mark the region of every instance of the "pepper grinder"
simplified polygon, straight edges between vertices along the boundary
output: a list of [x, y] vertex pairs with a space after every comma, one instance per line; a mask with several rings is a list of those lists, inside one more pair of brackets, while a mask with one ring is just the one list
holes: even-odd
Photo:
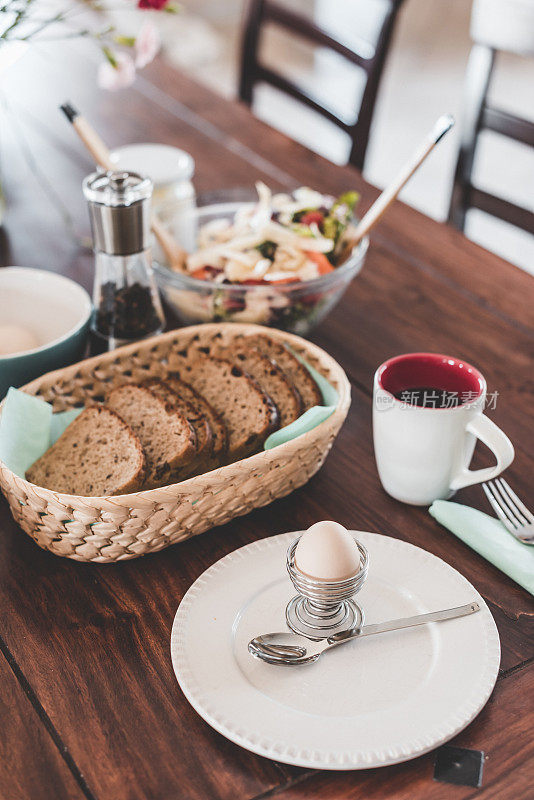
[[88, 204], [95, 251], [95, 273], [93, 295], [94, 310], [91, 327], [94, 353], [101, 352], [160, 333], [163, 329], [165, 320], [153, 273], [150, 242], [150, 208], [152, 192], [152, 182], [136, 173], [123, 171], [94, 172], [83, 181], [83, 191]]

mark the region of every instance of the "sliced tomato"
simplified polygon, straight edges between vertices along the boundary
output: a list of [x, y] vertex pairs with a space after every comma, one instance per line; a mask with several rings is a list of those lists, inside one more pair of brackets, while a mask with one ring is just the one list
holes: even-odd
[[302, 224], [309, 225], [316, 224], [320, 226], [324, 220], [324, 215], [319, 211], [310, 211], [303, 214], [300, 218], [299, 222]]
[[249, 278], [239, 282], [240, 285], [263, 285], [267, 284], [267, 281], [266, 281], [261, 278]]
[[190, 273], [191, 277], [201, 280], [211, 280], [221, 271], [213, 267], [209, 266], [204, 266], [197, 269]]
[[318, 269], [319, 275], [323, 275], [328, 273], [334, 270], [334, 268], [324, 253], [317, 252], [313, 251], [305, 251], [307, 258], [312, 261], [317, 265]]
[[294, 276], [292, 277], [282, 278], [277, 280], [269, 281], [268, 283], [272, 285], [281, 285], [299, 282], [301, 282], [299, 277]]
[[235, 312], [243, 310], [245, 307], [245, 300], [243, 296], [237, 297], [229, 297], [225, 302], [225, 307], [226, 311], [231, 312]]

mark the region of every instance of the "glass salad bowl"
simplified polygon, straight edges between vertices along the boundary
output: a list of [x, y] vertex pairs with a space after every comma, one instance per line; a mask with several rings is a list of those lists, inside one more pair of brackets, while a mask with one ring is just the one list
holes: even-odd
[[[368, 239], [364, 238], [355, 248], [342, 265], [319, 277], [299, 282], [264, 285], [254, 285], [239, 283], [223, 283], [195, 278], [185, 273], [173, 271], [159, 262], [157, 251], [154, 268], [158, 284], [166, 302], [181, 323], [187, 325], [208, 322], [236, 322], [262, 324], [305, 336], [327, 316], [343, 295], [349, 284], [362, 268], [368, 249]], [[189, 252], [194, 252], [198, 229], [206, 224], [218, 220], [231, 220], [242, 206], [254, 207], [254, 203], [232, 202], [216, 202], [187, 212], [187, 217], [180, 220], [181, 242]]]

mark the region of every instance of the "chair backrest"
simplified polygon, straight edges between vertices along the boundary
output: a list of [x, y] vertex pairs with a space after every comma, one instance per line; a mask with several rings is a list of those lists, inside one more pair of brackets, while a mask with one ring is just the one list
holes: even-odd
[[475, 0], [472, 10], [471, 21], [471, 37], [473, 42], [486, 45], [495, 50], [505, 51], [525, 56], [534, 56], [534, 0]]
[[474, 0], [471, 23], [471, 35], [474, 41], [467, 68], [465, 88], [461, 144], [456, 169], [448, 221], [461, 230], [465, 229], [466, 214], [469, 208], [476, 208], [524, 230], [534, 234], [534, 214], [529, 210], [480, 189], [472, 184], [473, 168], [478, 138], [481, 131], [488, 130], [534, 148], [534, 123], [488, 104], [487, 97], [497, 50], [503, 50], [524, 56], [534, 56], [534, 2], [530, 0]]
[[[267, 83], [303, 103], [348, 133], [351, 139], [349, 162], [361, 170], [363, 167], [378, 88], [398, 11], [404, 0], [384, 0], [378, 34], [374, 43], [362, 40], [356, 44], [346, 45], [311, 20], [272, 0], [249, 0], [242, 43], [239, 97], [245, 103], [252, 105], [254, 88], [257, 83]], [[270, 22], [300, 38], [334, 51], [362, 70], [367, 78], [355, 121], [349, 123], [339, 117], [308, 92], [278, 72], [262, 64], [258, 54], [261, 35], [264, 24]], [[368, 5], [372, 6], [375, 0], [370, 0]]]

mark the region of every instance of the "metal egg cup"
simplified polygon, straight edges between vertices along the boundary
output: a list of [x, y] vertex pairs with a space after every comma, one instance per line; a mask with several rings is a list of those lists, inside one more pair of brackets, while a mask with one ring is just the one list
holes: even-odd
[[295, 562], [295, 551], [300, 537], [288, 548], [286, 565], [290, 578], [298, 593], [286, 606], [286, 621], [290, 629], [295, 633], [317, 641], [342, 631], [360, 627], [364, 624], [364, 613], [359, 604], [351, 598], [361, 589], [367, 577], [369, 560], [368, 552], [362, 544], [355, 540], [360, 554], [360, 569], [356, 574], [343, 580], [319, 580], [311, 577], [300, 571]]

